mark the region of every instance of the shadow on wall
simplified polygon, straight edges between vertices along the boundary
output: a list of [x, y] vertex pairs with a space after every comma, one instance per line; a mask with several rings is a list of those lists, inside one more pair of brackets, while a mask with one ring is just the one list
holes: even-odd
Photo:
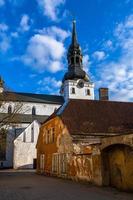
[[102, 153], [103, 179], [103, 185], [107, 186], [109, 185], [117, 188], [121, 190], [129, 191], [133, 191], [133, 148], [132, 148], [129, 146], [122, 144], [115, 144], [117, 145], [112, 145], [104, 149]]
[[17, 168], [18, 169], [33, 169], [33, 164], [26, 164], [28, 165], [23, 165]]

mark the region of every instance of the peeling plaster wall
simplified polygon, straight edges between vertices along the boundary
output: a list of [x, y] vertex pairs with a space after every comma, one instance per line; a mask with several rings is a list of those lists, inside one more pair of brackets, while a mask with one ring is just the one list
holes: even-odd
[[92, 158], [90, 154], [90, 156], [88, 155], [75, 155], [74, 157], [73, 155], [69, 164], [69, 176], [74, 180], [79, 181], [77, 180], [87, 181], [91, 182], [93, 177], [91, 176], [93, 175], [92, 168]]
[[[107, 178], [107, 167], [105, 170], [103, 166], [107, 161], [103, 159], [103, 150], [111, 146], [115, 145], [117, 148], [111, 151], [109, 161], [106, 163], [112, 163], [108, 169], [110, 174], [112, 174], [112, 176], [117, 178], [113, 180], [117, 182], [116, 187], [124, 189], [127, 188], [130, 190], [133, 190], [133, 155], [132, 151], [133, 143], [133, 134], [128, 134], [102, 138], [96, 137], [98, 136], [93, 137], [85, 136], [83, 138], [79, 136], [71, 136], [68, 131], [66, 126], [64, 125], [59, 117], [55, 117], [55, 118], [49, 121], [41, 127], [41, 129], [37, 145], [38, 159], [37, 158], [38, 166], [37, 171], [43, 173], [60, 177], [70, 178], [70, 179], [78, 181], [85, 181], [101, 186], [104, 184], [104, 178]], [[52, 168], [52, 158], [53, 154], [61, 155], [63, 154], [67, 155], [67, 169], [66, 174], [62, 174], [61, 169], [61, 163], [59, 159], [59, 164], [57, 173], [53, 173]], [[52, 127], [56, 128], [55, 129], [55, 142], [52, 144], [45, 144], [44, 138], [45, 136], [45, 131]], [[116, 171], [114, 166], [118, 166], [119, 165], [121, 166], [122, 176], [123, 181], [121, 186], [118, 179], [116, 175]], [[45, 155], [44, 169], [42, 172], [40, 169], [39, 159], [41, 154]], [[119, 149], [119, 144], [128, 145], [131, 149], [128, 151], [123, 151]], [[110, 183], [107, 184], [110, 185]]]
[[[64, 177], [70, 178], [74, 180], [82, 180], [91, 182], [93, 178], [92, 158], [91, 153], [92, 155], [92, 148], [90, 144], [88, 147], [88, 144], [86, 145], [81, 142], [75, 143], [74, 144], [73, 139], [70, 135], [66, 127], [62, 122], [60, 118], [56, 117], [55, 118], [49, 121], [41, 127], [40, 133], [37, 146], [37, 172], [42, 172], [40, 168], [40, 155], [43, 154], [45, 155], [45, 161], [43, 174], [44, 173], [53, 175], [52, 168], [52, 155], [56, 153], [60, 155], [65, 154], [67, 155], [67, 174], [65, 175], [61, 173], [61, 167], [60, 165], [58, 171], [55, 175], [60, 177]], [[46, 144], [45, 141], [45, 131], [53, 127], [54, 127], [55, 129], [55, 142], [51, 144]], [[61, 163], [58, 164], [61, 165]]]

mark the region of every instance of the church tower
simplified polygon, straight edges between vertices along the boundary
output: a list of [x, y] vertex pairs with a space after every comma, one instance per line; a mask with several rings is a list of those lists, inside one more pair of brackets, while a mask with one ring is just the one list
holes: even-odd
[[66, 72], [62, 81], [61, 91], [60, 91], [64, 98], [66, 102], [69, 99], [94, 99], [94, 85], [90, 80], [89, 76], [87, 74], [83, 69], [83, 56], [82, 54], [80, 45], [78, 43], [76, 29], [76, 23], [77, 22], [73, 21], [72, 40], [68, 50], [67, 58], [68, 62], [68, 71]]

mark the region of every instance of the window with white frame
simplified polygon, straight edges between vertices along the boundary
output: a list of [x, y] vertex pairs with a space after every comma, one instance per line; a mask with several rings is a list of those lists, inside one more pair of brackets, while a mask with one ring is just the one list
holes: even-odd
[[52, 155], [52, 172], [54, 173], [58, 173], [59, 169], [59, 155], [60, 154], [56, 153]]
[[51, 129], [50, 127], [47, 131], [46, 129], [45, 136], [45, 140], [46, 144], [54, 143], [55, 139], [55, 129], [53, 126]]
[[44, 170], [45, 166], [45, 155], [44, 154], [40, 154], [40, 170]]
[[62, 155], [61, 153], [60, 160], [61, 158], [60, 164], [61, 162], [61, 173], [65, 174], [67, 171], [67, 156], [64, 152]]

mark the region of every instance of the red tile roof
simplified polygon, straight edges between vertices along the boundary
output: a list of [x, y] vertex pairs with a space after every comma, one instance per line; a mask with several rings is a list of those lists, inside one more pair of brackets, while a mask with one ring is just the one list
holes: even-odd
[[100, 134], [104, 133], [108, 135], [113, 134], [117, 134], [115, 133], [121, 134], [133, 131], [133, 103], [121, 102], [106, 101], [90, 100], [70, 100], [68, 104], [60, 115], [61, 118], [63, 122], [67, 127], [70, 133], [74, 135], [75, 134], [87, 134], [89, 135]]

